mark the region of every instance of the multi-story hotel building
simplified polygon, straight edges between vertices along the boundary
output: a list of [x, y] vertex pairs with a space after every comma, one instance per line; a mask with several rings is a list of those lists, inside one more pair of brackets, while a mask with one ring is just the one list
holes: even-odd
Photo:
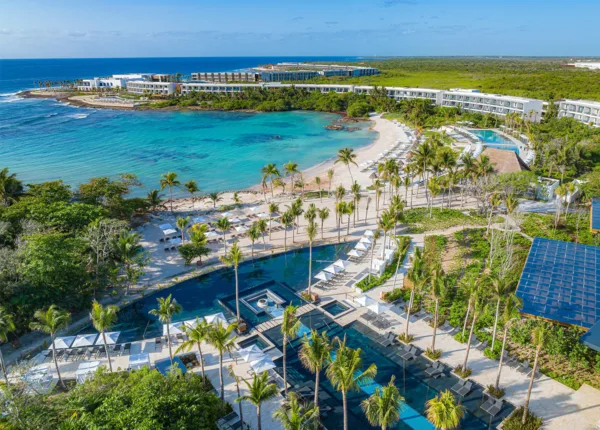
[[196, 81], [217, 82], [258, 82], [260, 75], [254, 72], [197, 72], [192, 74], [192, 80]]
[[178, 84], [171, 82], [158, 82], [137, 80], [135, 81], [130, 81], [126, 84], [128, 92], [133, 94], [140, 95], [150, 95], [154, 94], [159, 95], [170, 95], [175, 93]]
[[539, 100], [504, 95], [480, 93], [473, 90], [454, 89], [449, 91], [442, 91], [442, 97], [441, 106], [454, 107], [460, 107], [465, 110], [482, 113], [491, 113], [496, 115], [505, 116], [506, 114], [513, 113], [529, 118], [533, 121], [539, 121], [542, 115], [544, 102]]
[[593, 101], [573, 100], [562, 100], [559, 104], [559, 108], [558, 117], [570, 117], [589, 125], [600, 126], [600, 102]]

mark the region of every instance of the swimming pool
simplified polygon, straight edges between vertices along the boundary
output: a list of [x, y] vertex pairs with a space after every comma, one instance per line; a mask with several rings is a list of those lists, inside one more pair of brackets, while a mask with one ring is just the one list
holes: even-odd
[[[373, 363], [377, 366], [377, 374], [374, 381], [370, 381], [362, 386], [360, 391], [348, 393], [348, 428], [370, 428], [361, 408], [360, 403], [374, 392], [376, 387], [387, 384], [393, 374], [397, 377], [395, 383], [399, 388], [405, 404], [401, 412], [401, 422], [392, 428], [403, 430], [434, 430], [433, 425], [424, 418], [426, 402], [442, 391], [450, 388], [458, 381], [457, 377], [448, 373], [447, 377], [435, 379], [428, 378], [424, 372], [431, 362], [421, 356], [404, 364], [394, 353], [399, 346], [384, 347], [373, 340], [375, 333], [361, 322], [355, 322], [344, 329], [319, 311], [313, 311], [300, 319], [302, 323], [321, 332], [325, 330], [330, 338], [346, 336], [348, 346], [363, 349], [363, 370]], [[492, 418], [480, 409], [483, 399], [483, 387], [475, 386], [472, 392], [460, 401], [468, 411], [459, 428], [476, 430], [495, 429], [514, 409], [512, 405], [506, 404], [498, 415]], [[325, 376], [321, 374], [319, 407], [326, 411], [322, 419], [324, 426], [330, 430], [343, 428], [341, 394], [333, 388]], [[288, 381], [294, 388], [314, 384], [314, 375], [308, 372], [301, 364], [297, 355], [301, 339], [295, 339], [288, 348]], [[281, 349], [282, 336], [277, 327], [262, 334]], [[276, 365], [282, 367], [282, 359], [278, 359]], [[278, 368], [280, 374], [283, 370]]]
[[[157, 307], [157, 298], [171, 295], [182, 307], [182, 312], [176, 315], [173, 321], [183, 321], [224, 311], [227, 318], [233, 317], [235, 309], [235, 279], [233, 269], [223, 268], [202, 276], [185, 281], [147, 296], [122, 309], [118, 315], [118, 323], [113, 327], [113, 331], [120, 331], [119, 343], [148, 339], [162, 335], [162, 325], [155, 316], [150, 315], [149, 311]], [[243, 262], [238, 269], [240, 296], [252, 290], [267, 287], [286, 300], [301, 304], [301, 299], [293, 293], [305, 289], [307, 284], [309, 249], [305, 248], [256, 260]], [[317, 273], [338, 259], [346, 259], [347, 252], [354, 246], [354, 242], [348, 243], [313, 247], [313, 273]], [[240, 302], [241, 313], [251, 327], [272, 317], [266, 313], [257, 315]], [[89, 326], [80, 333], [96, 333], [93, 327]], [[226, 303], [228, 310], [221, 305], [223, 299]]]
[[468, 131], [478, 137], [482, 142], [484, 146], [503, 150], [511, 150], [519, 154], [519, 149], [512, 141], [505, 138], [500, 134], [493, 130], [489, 129], [469, 129]]
[[349, 310], [350, 308], [346, 305], [336, 300], [336, 301], [331, 302], [323, 306], [322, 307], [323, 310], [334, 316], [336, 316]]

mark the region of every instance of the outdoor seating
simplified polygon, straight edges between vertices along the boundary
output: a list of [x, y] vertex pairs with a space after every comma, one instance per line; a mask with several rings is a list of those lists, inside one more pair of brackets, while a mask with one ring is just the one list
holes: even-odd
[[406, 361], [413, 359], [417, 356], [416, 355], [417, 350], [411, 344], [408, 348], [407, 350], [405, 347], [405, 352], [399, 354], [402, 359]]
[[125, 354], [130, 353], [131, 347], [131, 343], [126, 343], [125, 345], [124, 343], [123, 350], [123, 354]]
[[429, 377], [433, 377], [434, 378], [439, 377], [444, 375], [443, 371], [444, 367], [441, 362], [437, 361], [436, 362], [426, 369], [425, 372]]
[[113, 346], [112, 353], [115, 355], [120, 355], [122, 346], [121, 344], [117, 344]]
[[440, 325], [440, 329], [449, 333], [449, 334], [453, 333], [456, 329], [456, 328], [452, 326], [446, 321], [441, 327]]
[[527, 375], [530, 371], [531, 369], [530, 364], [528, 360], [525, 360], [517, 369], [518, 371], [523, 373]]
[[496, 399], [492, 397], [490, 397], [481, 407], [481, 409], [493, 417], [499, 413], [502, 408], [504, 402], [500, 399]]
[[485, 341], [483, 342], [475, 348], [482, 351], [486, 349], [488, 347], [488, 343], [489, 342]]
[[474, 384], [470, 381], [466, 381], [464, 385], [456, 391], [458, 395], [459, 395], [463, 397], [467, 395], [471, 392], [473, 385]]

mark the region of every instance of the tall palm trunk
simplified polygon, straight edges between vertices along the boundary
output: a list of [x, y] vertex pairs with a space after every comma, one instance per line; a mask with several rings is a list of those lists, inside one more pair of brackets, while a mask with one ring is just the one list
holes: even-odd
[[288, 394], [287, 387], [287, 335], [284, 334], [283, 339], [283, 370], [284, 388], [284, 392], [286, 399]]
[[172, 190], [172, 186], [169, 186], [170, 196], [170, 207], [172, 214], [173, 212], [173, 201]]
[[269, 239], [271, 242], [271, 236], [272, 232], [271, 228], [272, 222], [272, 218], [270, 214], [269, 217]]
[[341, 216], [339, 216], [337, 217], [338, 223], [337, 221], [338, 238], [338, 243], [340, 243], [341, 239], [340, 235], [341, 225]]
[[261, 415], [261, 407], [260, 403], [257, 407], [257, 430], [262, 430]]
[[464, 337], [469, 316], [471, 307], [471, 300], [468, 301], [468, 306], [464, 322], [462, 332], [462, 337]]
[[169, 324], [170, 326], [170, 321], [168, 321], [166, 325], [167, 329], [167, 340], [169, 349], [169, 353], [171, 362], [172, 365], [173, 360], [172, 347], [171, 342], [170, 331]]
[[236, 307], [237, 321], [238, 325], [240, 321], [240, 317], [239, 298], [239, 290], [238, 273], [238, 269], [236, 265], [234, 269], [235, 276], [236, 296]]
[[55, 340], [55, 333], [51, 333], [52, 343], [52, 349], [53, 359], [55, 366], [59, 382], [63, 388], [67, 388], [66, 387], [62, 379], [59, 368], [56, 355]]
[[347, 395], [346, 391], [342, 391], [343, 403], [343, 430], [348, 430], [347, 415]]
[[347, 229], [347, 235], [349, 235], [350, 223], [350, 214], [348, 214]]
[[204, 364], [203, 353], [201, 347], [201, 343], [199, 342], [198, 341], [197, 346], [200, 358], [201, 372], [203, 380], [203, 385], [205, 385], [206, 384], [205, 379], [205, 371]]
[[311, 294], [311, 288], [312, 268], [312, 242], [313, 241], [309, 242], [309, 267], [308, 286], [308, 291], [309, 297]]
[[501, 302], [501, 298], [498, 298], [497, 303], [493, 332], [491, 349], [494, 350], [495, 342], [496, 338], [498, 321], [499, 317], [500, 306]]
[[495, 385], [495, 387], [498, 391], [499, 387], [500, 379], [503, 363], [503, 357], [506, 345], [506, 343], [508, 332], [508, 323], [505, 324], [504, 333], [504, 339], [503, 337], [502, 347], [499, 359], [499, 363], [497, 375]]
[[431, 345], [432, 352], [435, 352], [435, 344], [436, 340], [437, 328], [439, 309], [439, 299], [436, 299], [435, 313], [434, 318], [433, 336], [432, 341], [432, 347]]
[[371, 274], [373, 266], [374, 254], [374, 249], [376, 245], [376, 241], [374, 241], [371, 250], [371, 258], [369, 270], [368, 275], [369, 282], [371, 279]]
[[106, 332], [102, 331], [102, 335], [105, 351], [108, 360], [109, 368], [109, 369], [111, 373], [113, 372], [112, 365], [109, 353], [108, 346], [106, 339], [105, 333]]
[[531, 372], [531, 376], [530, 380], [526, 399], [525, 404], [523, 410], [522, 425], [525, 425], [529, 407], [530, 398], [535, 377], [536, 370], [538, 365], [539, 357], [541, 350], [541, 344], [536, 349], [536, 354], [533, 367]]
[[324, 221], [322, 218], [321, 223], [321, 237], [323, 240], [323, 233], [324, 225]]
[[315, 380], [315, 387], [314, 400], [314, 404], [315, 408], [318, 407], [318, 403], [319, 399], [318, 395], [319, 393], [319, 387], [320, 373], [318, 370], [314, 373], [316, 373]]
[[284, 232], [284, 251], [287, 251], [287, 227], [285, 227]]
[[396, 283], [397, 278], [400, 264], [401, 256], [401, 250], [399, 249], [397, 251], [398, 253], [398, 257], [397, 262], [396, 269], [394, 277], [393, 285], [393, 289], [395, 289]]
[[467, 368], [468, 358], [470, 350], [472, 339], [472, 338], [477, 317], [477, 313], [474, 313], [473, 320], [471, 327], [465, 356], [463, 367], [464, 372]]
[[220, 382], [221, 400], [223, 403], [224, 399], [224, 389], [223, 368], [223, 355], [222, 351], [219, 351], [219, 376]]
[[415, 291], [415, 286], [414, 284], [412, 290], [411, 288], [411, 293], [409, 301], [409, 303], [407, 311], [407, 321], [406, 325], [405, 334], [406, 339], [408, 339], [409, 334], [410, 316], [413, 304]]

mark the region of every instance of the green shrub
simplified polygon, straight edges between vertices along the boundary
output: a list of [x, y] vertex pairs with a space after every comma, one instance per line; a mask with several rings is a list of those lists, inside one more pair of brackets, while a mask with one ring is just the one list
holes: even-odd
[[528, 410], [527, 420], [524, 426], [521, 422], [523, 413], [523, 408], [519, 407], [508, 419], [503, 422], [503, 430], [537, 430], [541, 428], [543, 424], [543, 420]]
[[356, 284], [356, 287], [360, 288], [363, 291], [367, 291], [383, 284], [395, 274], [398, 261], [400, 259], [401, 264], [405, 257], [410, 243], [410, 236], [400, 236], [401, 240], [400, 248], [396, 252], [393, 259], [386, 267], [382, 275], [378, 277], [376, 276], [371, 276], [371, 280], [367, 277]]
[[505, 394], [505, 390], [501, 388], [496, 388], [493, 384], [487, 386], [487, 391], [493, 396], [498, 399], [502, 398]]

